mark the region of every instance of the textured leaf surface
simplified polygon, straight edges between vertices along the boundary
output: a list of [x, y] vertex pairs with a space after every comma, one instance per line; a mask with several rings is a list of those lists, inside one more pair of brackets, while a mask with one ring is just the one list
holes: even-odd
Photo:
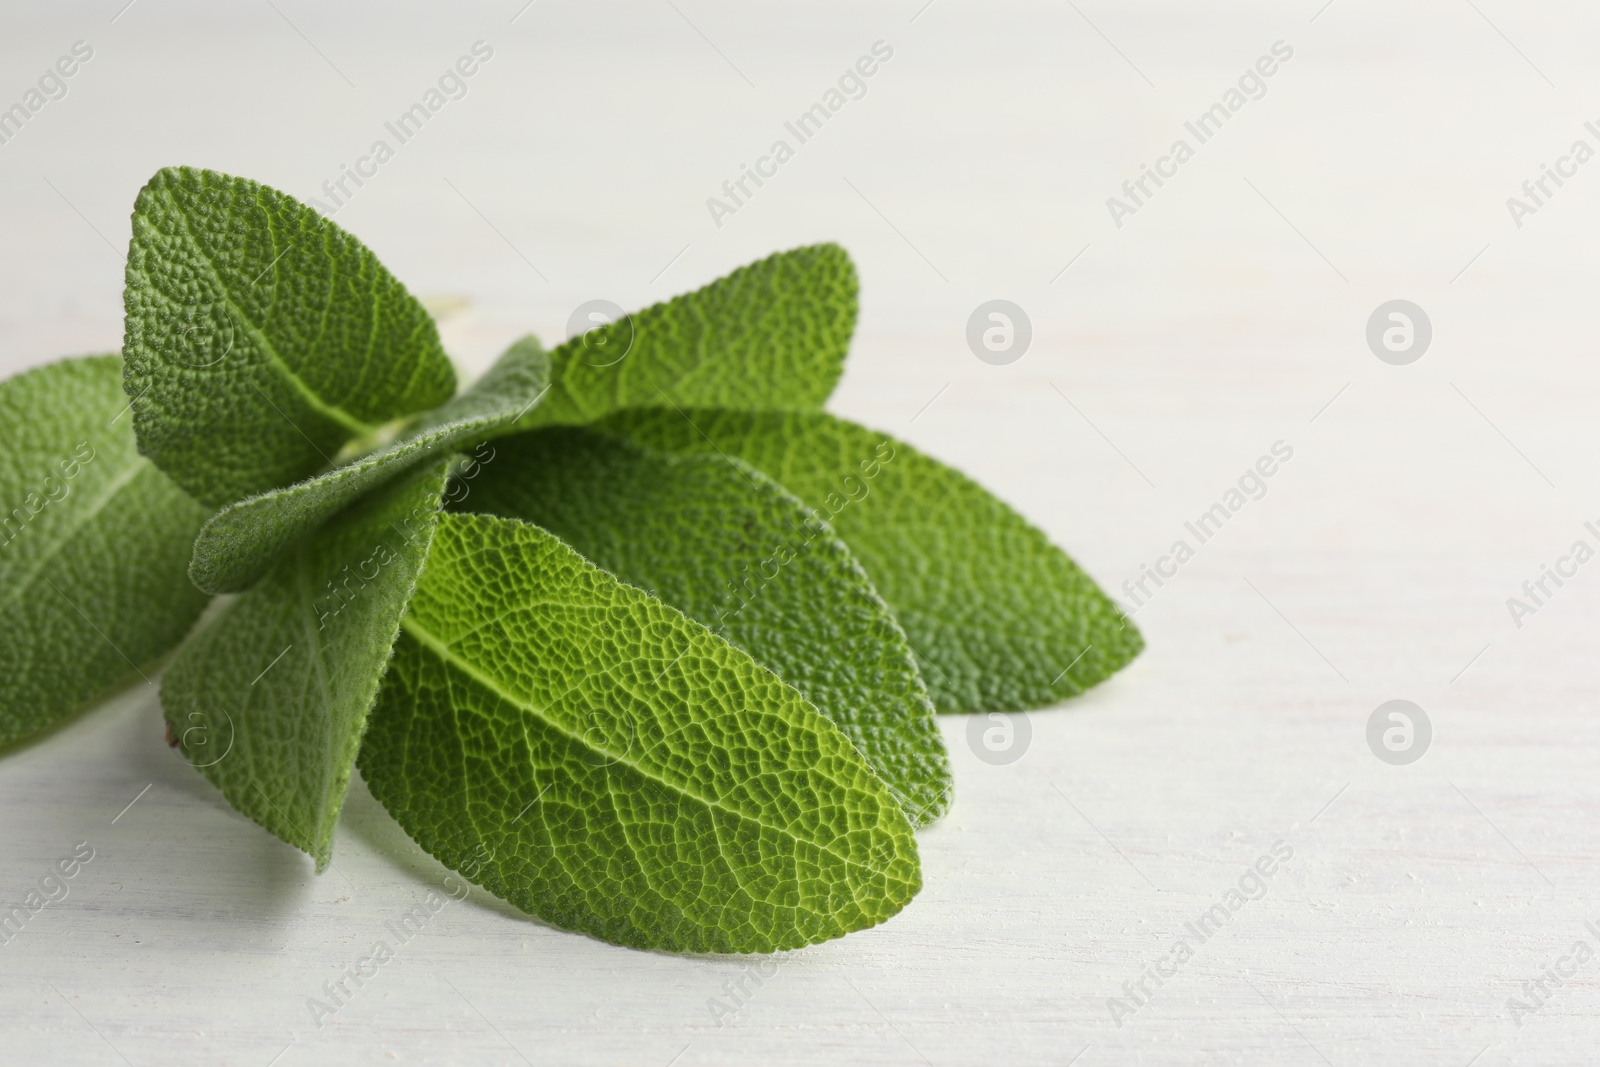
[[495, 441], [496, 458], [474, 482], [462, 508], [524, 519], [555, 533], [594, 563], [665, 600], [774, 671], [838, 726], [897, 795], [914, 825], [932, 822], [948, 808], [951, 786], [948, 760], [927, 693], [903, 633], [852, 554], [824, 522], [808, 522], [809, 512], [800, 501], [748, 465], [713, 455], [676, 457], [585, 430], [549, 430]]
[[553, 386], [549, 398], [521, 424], [525, 428], [556, 424], [581, 424], [629, 407], [718, 406], [753, 410], [820, 407], [836, 385], [856, 319], [858, 283], [849, 254], [835, 244], [820, 244], [782, 252], [746, 266], [709, 285], [575, 337], [553, 351]]
[[312, 854], [320, 871], [331, 855], [332, 836], [366, 721], [402, 617], [431, 543], [450, 460], [444, 457], [418, 469], [352, 507], [278, 563], [264, 581], [234, 602], [186, 647], [162, 680], [162, 700], [168, 724], [188, 759], [219, 788], [234, 807], [286, 841]]
[[78, 708], [119, 679], [166, 653], [188, 630], [208, 601], [182, 577], [189, 544], [206, 513], [137, 451], [121, 385], [121, 360], [114, 355], [64, 361], [32, 370], [0, 384], [0, 643], [0, 744], [28, 736]]
[[445, 514], [399, 641], [359, 759], [371, 791], [426, 850], [511, 903], [558, 926], [638, 948], [725, 952], [767, 951], [820, 941], [881, 922], [904, 906], [921, 884], [912, 830], [893, 797], [839, 730], [792, 689], [745, 654], [664, 603], [597, 568], [555, 536], [528, 523], [489, 516]]
[[722, 453], [745, 460], [805, 501], [832, 525], [858, 558], [909, 637], [937, 707], [948, 712], [1016, 710], [1053, 703], [1099, 683], [1130, 661], [1144, 647], [1139, 631], [1074, 562], [1020, 515], [962, 474], [881, 433], [825, 414], [690, 411], [626, 413], [601, 426], [652, 447], [673, 451]]
[[389, 444], [337, 468], [288, 487], [271, 491], [225, 507], [207, 522], [196, 541], [189, 574], [197, 586], [213, 593], [236, 592], [249, 587], [269, 568], [274, 559], [349, 502], [405, 470], [464, 441], [488, 435], [533, 408], [549, 385], [549, 358], [536, 339], [529, 337], [515, 344], [469, 391], [424, 416]]
[[429, 315], [359, 241], [314, 211], [280, 192], [245, 179], [188, 167], [160, 170], [142, 190], [136, 202], [126, 274], [125, 390], [133, 402], [140, 449], [194, 497], [213, 507], [294, 482], [330, 465], [344, 443], [396, 418], [443, 404], [455, 392], [455, 378]]

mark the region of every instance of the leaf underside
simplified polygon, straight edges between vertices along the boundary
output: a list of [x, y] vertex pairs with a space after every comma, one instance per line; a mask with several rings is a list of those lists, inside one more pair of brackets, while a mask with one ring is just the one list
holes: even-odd
[[750, 952], [796, 947], [874, 925], [900, 910], [921, 885], [913, 832], [893, 797], [839, 730], [790, 687], [738, 650], [667, 605], [590, 564], [551, 533], [517, 520], [445, 513], [361, 749], [360, 768], [371, 791], [424, 849], [520, 908], [555, 924], [624, 945], [673, 951]]
[[261, 583], [228, 606], [218, 619], [183, 650], [162, 681], [161, 696], [166, 718], [186, 758], [220, 789], [234, 807], [282, 839], [312, 855], [320, 871], [330, 859], [334, 829], [367, 718], [405, 610], [431, 545], [450, 460], [444, 457], [419, 468], [350, 508], [319, 533], [279, 561]]
[[597, 427], [647, 446], [677, 453], [710, 453], [740, 458], [784, 486], [829, 522], [859, 560], [907, 634], [937, 708], [945, 712], [1012, 711], [1052, 704], [1100, 683], [1129, 662], [1144, 646], [1139, 632], [1109, 597], [1065, 554], [1020, 515], [969, 478], [885, 434], [818, 412], [685, 411], [630, 411], [604, 421]]
[[806, 507], [758, 471], [715, 455], [674, 457], [589, 431], [556, 429], [504, 438], [456, 508], [528, 520], [556, 534], [597, 565], [665, 600], [774, 671], [837, 724], [896, 794], [914, 825], [923, 825], [945, 814], [952, 789], [948, 760], [929, 699], [902, 631], [847, 548], [824, 523], [808, 524]]

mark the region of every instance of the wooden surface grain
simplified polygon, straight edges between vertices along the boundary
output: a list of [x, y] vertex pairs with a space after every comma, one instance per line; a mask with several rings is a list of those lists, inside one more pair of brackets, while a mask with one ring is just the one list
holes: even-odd
[[[1150, 648], [1124, 675], [1070, 705], [1029, 714], [1030, 746], [1010, 765], [979, 760], [962, 717], [943, 720], [958, 783], [953, 813], [920, 836], [927, 888], [885, 926], [766, 962], [652, 956], [549, 929], [477, 891], [448, 905], [320, 1028], [306, 1005], [445, 876], [357, 785], [327, 874], [237, 815], [164, 743], [154, 689], [140, 683], [0, 761], [0, 903], [18, 899], [81, 841], [95, 856], [0, 952], [0, 1062], [93, 1064], [540, 1063], [719, 1064], [1568, 1064], [1593, 1060], [1600, 998], [1599, 937], [1596, 655], [1600, 567], [1583, 567], [1518, 627], [1505, 603], [1600, 518], [1596, 303], [1600, 160], [1578, 167], [1517, 225], [1506, 202], [1583, 140], [1600, 149], [1595, 12], [1575, 4], [959, 3], [740, 5], [695, 0], [326, 8], [297, 0], [224, 8], [159, 0], [93, 2], [0, 15], [0, 105], [10, 105], [76, 40], [95, 54], [0, 152], [0, 368], [120, 346], [121, 257], [136, 189], [160, 165], [205, 164], [313, 197], [478, 40], [494, 57], [336, 215], [417, 292], [462, 306], [442, 327], [462, 366], [479, 369], [522, 331], [560, 340], [573, 307], [598, 297], [635, 307], [697, 285], [776, 248], [834, 238], [857, 257], [864, 303], [851, 363], [832, 409], [903, 437], [980, 479], [1045, 529], [1115, 593], [1158, 559], [1278, 441], [1294, 455], [1137, 613]], [[880, 40], [894, 52], [854, 98], [719, 227], [705, 204]], [[1293, 56], [1118, 227], [1106, 206], [1278, 42]], [[1028, 353], [1004, 367], [977, 360], [963, 338], [972, 309], [997, 296], [1023, 306], [1034, 328]], [[1391, 299], [1414, 300], [1432, 320], [1432, 347], [1406, 367], [1379, 362], [1364, 339], [1369, 314]], [[1367, 747], [1368, 717], [1391, 698], [1425, 708], [1434, 739], [1419, 762], [1390, 766]], [[1172, 946], [1242, 880], [1249, 896], [1178, 965]], [[1257, 890], [1246, 872], [1275, 849], [1292, 853]]]

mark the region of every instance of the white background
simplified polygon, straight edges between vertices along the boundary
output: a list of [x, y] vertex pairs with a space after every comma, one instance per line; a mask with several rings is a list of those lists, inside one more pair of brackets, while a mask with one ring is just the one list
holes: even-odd
[[[444, 876], [356, 785], [327, 875], [238, 815], [164, 743], [155, 692], [141, 684], [0, 762], [0, 900], [16, 898], [82, 839], [97, 850], [69, 895], [0, 949], [0, 1061], [97, 1064], [734, 1063], [1566, 1064], [1593, 1058], [1600, 958], [1517, 1024], [1506, 1005], [1600, 920], [1598, 563], [1516, 628], [1505, 601], [1600, 518], [1597, 315], [1600, 160], [1589, 163], [1519, 229], [1505, 203], [1600, 118], [1597, 18], [1588, 5], [1471, 0], [1260, 3], [740, 4], [685, 0], [341, 6], [282, 0], [217, 5], [94, 0], [0, 15], [0, 106], [9, 106], [77, 39], [95, 56], [0, 155], [0, 363], [6, 371], [121, 344], [121, 270], [134, 194], [162, 165], [207, 165], [310, 198], [480, 38], [494, 58], [338, 215], [417, 294], [470, 301], [441, 325], [452, 355], [476, 370], [527, 329], [559, 342], [572, 308], [597, 296], [638, 308], [777, 249], [830, 238], [851, 249], [863, 279], [860, 329], [833, 410], [894, 433], [975, 476], [1041, 526], [1115, 593], [1279, 439], [1295, 456], [1137, 616], [1150, 648], [1129, 670], [1079, 701], [1031, 714], [1032, 746], [1010, 766], [977, 760], [960, 717], [943, 720], [959, 790], [952, 814], [920, 836], [927, 888], [885, 926], [780, 958], [778, 973], [720, 1028], [707, 1007], [745, 963], [638, 953], [543, 927], [480, 892], [450, 906], [321, 1030], [305, 1004]], [[792, 162], [719, 229], [704, 203], [880, 39], [895, 56]], [[1280, 39], [1294, 57], [1143, 209], [1115, 227], [1104, 203]], [[1294, 859], [1131, 1018], [1115, 1026], [1106, 1004], [1278, 839]], [[1420, 763], [1389, 767], [1366, 747], [1367, 716], [1392, 697], [1425, 707], [1436, 736]], [[995, 296], [1026, 308], [1035, 338], [1021, 361], [991, 367], [965, 347], [968, 314]], [[1395, 297], [1425, 308], [1435, 339], [1419, 363], [1390, 367], [1366, 348], [1368, 314]]]

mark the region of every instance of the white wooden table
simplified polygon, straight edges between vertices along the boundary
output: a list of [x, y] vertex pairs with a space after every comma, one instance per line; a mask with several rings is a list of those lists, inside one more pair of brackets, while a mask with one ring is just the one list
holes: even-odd
[[[722, 1063], [1570, 1064], [1595, 1058], [1600, 962], [1567, 956], [1600, 927], [1600, 699], [1600, 565], [1584, 568], [1517, 628], [1505, 603], [1598, 519], [1600, 161], [1582, 166], [1516, 227], [1505, 202], [1600, 119], [1593, 7], [1504, 3], [1066, 4], [744, 5], [704, 1], [372, 6], [336, 13], [303, 0], [241, 5], [95, 0], [0, 16], [0, 106], [10, 106], [76, 40], [94, 55], [0, 152], [0, 363], [6, 371], [121, 343], [121, 251], [135, 191], [158, 166], [186, 162], [244, 174], [310, 198], [479, 39], [494, 56], [338, 213], [418, 293], [471, 301], [442, 327], [462, 365], [478, 369], [525, 329], [559, 341], [572, 308], [596, 296], [634, 307], [694, 286], [779, 247], [836, 238], [856, 255], [863, 281], [862, 323], [834, 410], [894, 432], [976, 476], [1049, 531], [1113, 591], [1154, 562], [1277, 440], [1294, 456], [1137, 614], [1150, 648], [1129, 671], [1071, 706], [1031, 714], [1031, 747], [1009, 766], [978, 760], [960, 718], [944, 720], [959, 788], [953, 814], [921, 837], [927, 888], [883, 927], [778, 958], [731, 1018], [711, 1010], [749, 963], [636, 953], [544, 927], [478, 891], [446, 908], [320, 1030], [306, 1004], [444, 876], [357, 785], [347, 805], [330, 874], [243, 820], [163, 742], [155, 692], [141, 685], [0, 761], [0, 902], [18, 898], [80, 841], [95, 849], [69, 890], [0, 950], [0, 1061], [31, 1064]], [[705, 205], [880, 39], [894, 57], [719, 228]], [[1292, 859], [1127, 1013], [1107, 1007], [1280, 841]], [[963, 340], [971, 310], [997, 296], [1023, 306], [1035, 333], [1025, 357], [1004, 367], [980, 362]], [[1413, 365], [1380, 363], [1363, 336], [1373, 309], [1403, 297], [1427, 311], [1434, 340]], [[1426, 709], [1434, 739], [1420, 762], [1393, 767], [1368, 750], [1368, 716], [1396, 697]], [[1281, 39], [1294, 54], [1204, 145], [1185, 130]], [[1118, 227], [1105, 202], [1183, 136], [1196, 151]], [[1527, 1014], [1507, 1006], [1561, 959], [1570, 974]]]

